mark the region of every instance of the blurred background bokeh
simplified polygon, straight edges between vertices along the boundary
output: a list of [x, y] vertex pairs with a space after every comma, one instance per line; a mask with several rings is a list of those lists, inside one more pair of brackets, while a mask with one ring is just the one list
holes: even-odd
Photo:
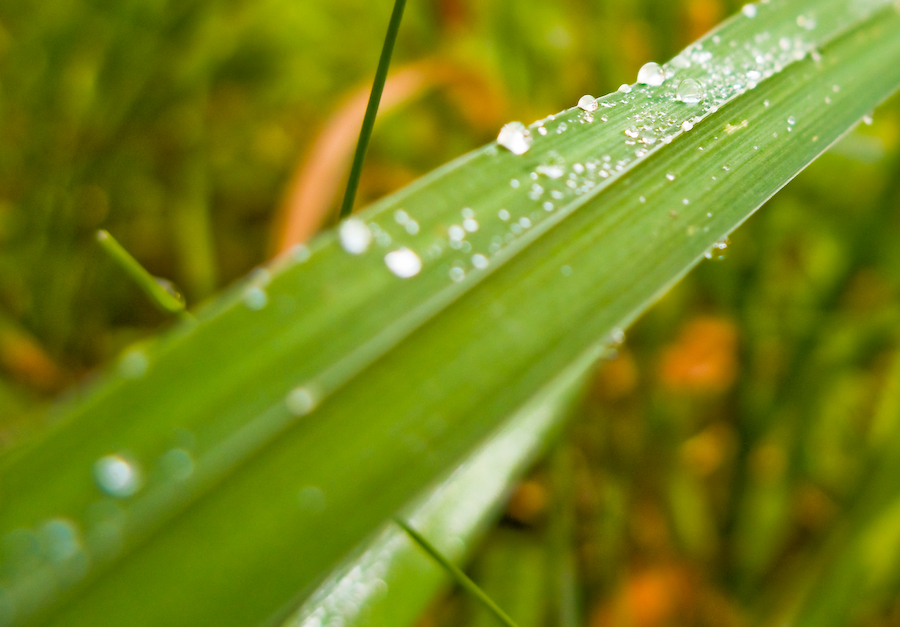
[[[900, 245], [900, 107], [896, 98], [839, 143], [737, 231], [719, 258], [705, 262], [637, 324], [616, 357], [603, 365], [575, 419], [572, 433], [516, 492], [503, 520], [475, 561], [472, 572], [522, 624], [657, 626], [778, 624], [806, 594], [805, 613], [824, 624], [899, 625], [900, 613]], [[40, 410], [126, 346], [170, 325], [96, 246], [95, 229], [106, 228], [154, 274], [172, 280], [194, 306], [287, 245], [332, 222], [392, 3], [357, 0], [19, 0], [0, 3], [0, 449], [38, 429]], [[580, 95], [611, 92], [648, 60], [664, 61], [740, 7], [724, 0], [411, 0], [405, 18], [356, 204], [363, 206], [490, 139], [510, 119], [528, 122], [572, 105]], [[463, 596], [453, 592], [432, 607], [421, 625], [490, 624]], [[866, 584], [849, 590], [842, 576], [860, 571]]]

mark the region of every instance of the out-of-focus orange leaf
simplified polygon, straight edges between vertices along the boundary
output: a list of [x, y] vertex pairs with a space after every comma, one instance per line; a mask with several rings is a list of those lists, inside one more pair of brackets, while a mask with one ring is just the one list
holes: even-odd
[[37, 342], [25, 332], [8, 325], [2, 325], [0, 329], [0, 365], [11, 377], [40, 392], [51, 392], [58, 391], [64, 383], [64, 377], [60, 369]]
[[720, 0], [690, 0], [686, 6], [686, 39], [692, 41], [699, 38], [719, 23], [724, 16], [724, 6]]
[[674, 391], [699, 393], [712, 393], [724, 391], [732, 385], [737, 375], [737, 330], [732, 322], [724, 319], [709, 317], [699, 317], [687, 324], [676, 341], [664, 350], [660, 366], [660, 374], [663, 384]]
[[591, 622], [591, 627], [659, 627], [678, 624], [687, 624], [696, 604], [696, 577], [688, 568], [677, 564], [661, 563], [637, 571], [629, 575], [616, 595], [598, 609]]
[[[282, 252], [309, 239], [326, 223], [337, 196], [345, 181], [364, 115], [369, 95], [369, 87], [365, 86], [349, 97], [323, 127], [291, 180], [275, 221], [272, 240], [274, 252]], [[486, 123], [496, 126], [495, 118], [507, 108], [491, 84], [473, 70], [441, 60], [426, 60], [402, 68], [391, 74], [385, 83], [378, 115], [381, 116], [434, 88], [446, 88], [456, 100], [468, 103], [460, 110], [474, 126]], [[484, 110], [490, 110], [492, 115], [484, 115]]]

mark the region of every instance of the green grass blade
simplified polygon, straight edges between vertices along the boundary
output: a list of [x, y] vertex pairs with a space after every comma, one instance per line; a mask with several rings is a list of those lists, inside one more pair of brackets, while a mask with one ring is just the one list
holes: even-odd
[[[58, 409], [53, 432], [3, 463], [0, 534], [17, 540], [5, 558], [3, 603], [16, 620], [61, 625], [248, 625], [285, 615], [339, 560], [467, 454], [540, 388], [605, 338], [612, 339], [761, 204], [900, 85], [900, 14], [893, 3], [828, 1], [760, 4], [755, 17], [738, 16], [690, 49], [666, 84], [606, 96], [590, 122], [582, 110], [568, 110], [531, 128], [535, 143], [520, 157], [491, 145], [447, 165], [292, 254], [257, 272], [158, 341], [132, 350], [89, 392]], [[673, 99], [677, 80], [706, 79], [708, 100], [694, 105]], [[66, 550], [48, 554], [39, 549], [46, 534], [71, 538]], [[749, 87], [751, 69], [760, 74], [756, 88]]]
[[189, 316], [185, 311], [185, 305], [184, 300], [175, 296], [161, 284], [158, 279], [149, 274], [131, 254], [106, 230], [99, 230], [96, 234], [96, 238], [99, 244], [147, 296], [153, 304], [163, 312], [180, 316]]
[[429, 543], [427, 539], [400, 518], [395, 518], [395, 522], [426, 552], [449, 573], [457, 583], [495, 617], [500, 623], [509, 627], [519, 627], [484, 591], [439, 551]]
[[[492, 523], [514, 484], [542, 452], [547, 442], [554, 439], [593, 366], [605, 349], [598, 345], [540, 391], [445, 481], [402, 517], [429, 538], [438, 551], [457, 564], [464, 559], [485, 529]], [[448, 580], [446, 571], [423, 553], [404, 531], [390, 524], [359, 557], [344, 565], [331, 575], [289, 620], [283, 627], [302, 627], [318, 620], [324, 624], [339, 620], [345, 625], [413, 625], [435, 592]]]
[[371, 92], [367, 105], [344, 196], [340, 212], [342, 218], [351, 215], [362, 169], [377, 114], [393, 51], [407, 0], [395, 0]]

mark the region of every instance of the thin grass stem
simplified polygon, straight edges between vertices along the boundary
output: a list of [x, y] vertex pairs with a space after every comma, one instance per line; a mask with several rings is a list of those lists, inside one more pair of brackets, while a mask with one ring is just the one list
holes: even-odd
[[165, 313], [173, 314], [181, 318], [192, 318], [186, 310], [184, 301], [171, 292], [162, 284], [160, 280], [153, 276], [106, 230], [98, 230], [96, 234], [97, 241], [113, 260], [135, 283], [147, 296], [155, 306]]
[[372, 88], [364, 117], [341, 208], [340, 217], [344, 218], [352, 212], [354, 202], [364, 161], [374, 125], [388, 71], [393, 50], [405, 6], [407, 0], [396, 0], [393, 9]]
[[479, 601], [488, 610], [493, 614], [507, 627], [518, 627], [514, 620], [499, 607], [485, 592], [457, 567], [444, 556], [420, 534], [407, 523], [398, 517], [393, 519], [410, 537], [418, 545], [449, 573], [456, 582]]

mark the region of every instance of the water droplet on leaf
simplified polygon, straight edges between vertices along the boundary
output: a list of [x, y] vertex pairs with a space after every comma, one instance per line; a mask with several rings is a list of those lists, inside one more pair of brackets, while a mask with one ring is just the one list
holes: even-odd
[[704, 96], [703, 88], [698, 81], [689, 78], [682, 81], [679, 85], [676, 92], [676, 98], [681, 101], [687, 104], [695, 104], [701, 102]]
[[661, 86], [665, 80], [665, 73], [661, 67], [655, 62], [649, 62], [642, 66], [638, 72], [637, 81], [639, 83], [651, 86]]
[[393, 251], [385, 255], [384, 261], [390, 271], [400, 278], [410, 278], [418, 274], [422, 267], [422, 262], [416, 253], [406, 247]]
[[497, 139], [497, 143], [514, 154], [519, 155], [523, 154], [529, 150], [533, 140], [529, 130], [520, 122], [511, 122], [502, 127]]

